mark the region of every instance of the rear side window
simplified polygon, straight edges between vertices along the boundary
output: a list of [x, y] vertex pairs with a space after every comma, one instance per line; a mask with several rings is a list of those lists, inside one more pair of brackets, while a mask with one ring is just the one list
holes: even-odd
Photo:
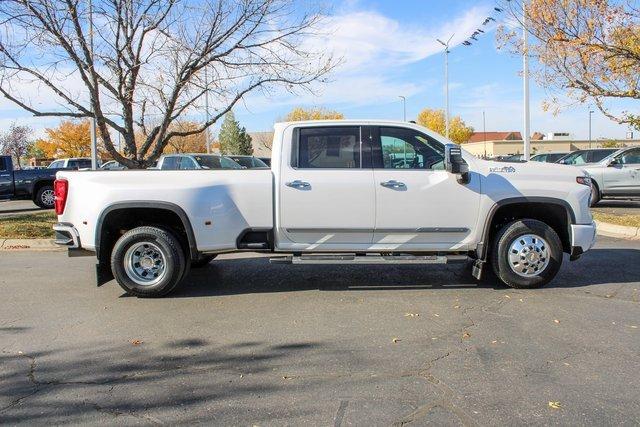
[[618, 151], [615, 149], [613, 150], [600, 150], [592, 152], [591, 162], [599, 162], [610, 155], [616, 151]]
[[6, 163], [5, 158], [0, 157], [0, 171], [4, 171], [8, 170]]
[[87, 168], [91, 168], [91, 160], [79, 160], [78, 163], [78, 168], [84, 169]]
[[640, 149], [635, 149], [627, 151], [619, 156], [620, 160], [620, 163], [625, 164], [640, 164]]
[[304, 128], [299, 130], [298, 144], [294, 144], [292, 166], [305, 169], [349, 169], [360, 168], [360, 127], [345, 127], [322, 127]]

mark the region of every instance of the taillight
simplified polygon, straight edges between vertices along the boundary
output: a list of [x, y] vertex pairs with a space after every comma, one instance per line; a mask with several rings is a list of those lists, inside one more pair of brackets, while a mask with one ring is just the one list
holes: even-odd
[[68, 181], [64, 179], [56, 179], [54, 182], [54, 199], [55, 211], [56, 215], [62, 215], [64, 211], [66, 203], [68, 191]]

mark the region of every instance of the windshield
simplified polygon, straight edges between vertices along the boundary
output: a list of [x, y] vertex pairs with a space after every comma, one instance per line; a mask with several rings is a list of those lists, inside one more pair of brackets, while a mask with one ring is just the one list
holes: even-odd
[[260, 159], [254, 157], [234, 156], [229, 156], [232, 160], [244, 167], [249, 168], [265, 168], [270, 167]]
[[242, 168], [239, 164], [228, 158], [220, 156], [210, 155], [204, 155], [200, 156], [193, 156], [200, 166], [210, 169], [240, 169]]
[[585, 151], [577, 151], [572, 153], [571, 153], [561, 159], [561, 163], [566, 164], [574, 165], [578, 165], [588, 163], [587, 156], [587, 152]]

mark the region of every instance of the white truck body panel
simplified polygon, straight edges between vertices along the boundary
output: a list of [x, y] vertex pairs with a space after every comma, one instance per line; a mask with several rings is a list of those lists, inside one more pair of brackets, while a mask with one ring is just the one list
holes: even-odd
[[[355, 121], [319, 121], [275, 124], [271, 170], [238, 170], [59, 172], [57, 177], [69, 181], [68, 201], [59, 222], [72, 224], [78, 231], [82, 248], [95, 251], [98, 223], [103, 213], [113, 205], [143, 202], [171, 203], [181, 208], [190, 221], [198, 252], [223, 252], [237, 249], [237, 240], [244, 231], [252, 229], [273, 230], [275, 251], [289, 252], [346, 251], [463, 251], [475, 249], [482, 240], [492, 210], [507, 199], [544, 200], [554, 199], [566, 205], [572, 213], [572, 245], [588, 250], [593, 243], [595, 232], [589, 208], [589, 187], [575, 183], [579, 174], [574, 167], [543, 163], [503, 163], [480, 160], [463, 151], [463, 156], [469, 166], [470, 183], [458, 184], [456, 176], [443, 170], [377, 169], [299, 169], [291, 166], [293, 129], [323, 126], [393, 126], [417, 130], [444, 144], [448, 140], [422, 127], [411, 123], [359, 120]], [[391, 180], [402, 182], [406, 187], [400, 191], [380, 185]], [[287, 186], [294, 181], [310, 184], [304, 188]]]

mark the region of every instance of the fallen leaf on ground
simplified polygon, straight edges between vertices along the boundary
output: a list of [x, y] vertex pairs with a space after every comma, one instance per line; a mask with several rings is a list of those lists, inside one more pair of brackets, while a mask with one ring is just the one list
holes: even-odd
[[293, 377], [287, 376], [285, 376], [281, 377], [285, 380], [289, 380], [293, 379]]
[[462, 336], [464, 338], [469, 338], [471, 336], [470, 333], [466, 332], [464, 332]]
[[607, 294], [606, 293], [605, 298], [610, 298], [614, 295], [608, 294]]
[[490, 343], [495, 344], [497, 343], [497, 340], [494, 340]]
[[392, 341], [394, 343], [398, 343], [396, 342], [402, 341], [398, 338], [393, 338]]
[[510, 299], [511, 298], [510, 295], [504, 295], [505, 298]]
[[561, 322], [557, 319], [554, 319], [554, 323], [558, 324]]
[[561, 406], [560, 402], [556, 401], [549, 401], [548, 404], [549, 407], [555, 409], [560, 409], [561, 407]]
[[440, 315], [435, 313], [434, 314], [435, 317], [440, 317]]
[[452, 308], [457, 309], [461, 308], [460, 307], [459, 305], [456, 305]]
[[418, 317], [421, 315], [418, 313], [405, 313], [405, 317]]
[[630, 328], [637, 329], [638, 327], [639, 326], [633, 325], [629, 325]]
[[522, 298], [521, 299], [520, 297], [519, 302], [524, 302]]
[[130, 341], [132, 345], [136, 346], [141, 344], [144, 342], [141, 340], [135, 339]]

